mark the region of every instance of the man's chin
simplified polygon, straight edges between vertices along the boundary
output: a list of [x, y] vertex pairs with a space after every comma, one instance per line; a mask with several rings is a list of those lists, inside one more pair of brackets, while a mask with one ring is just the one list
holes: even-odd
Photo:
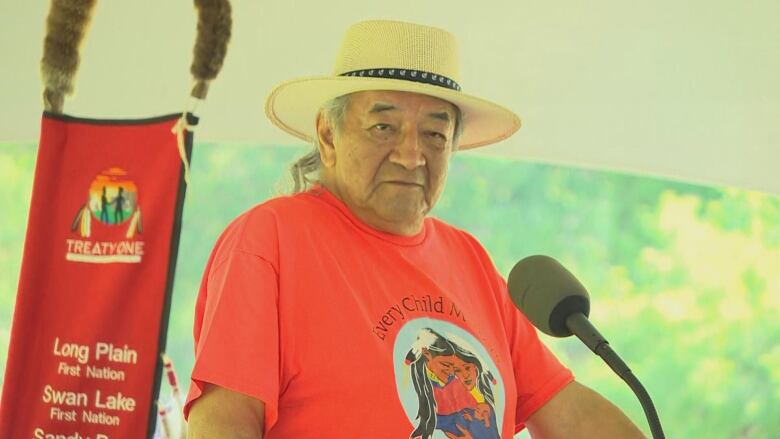
[[399, 204], [399, 205], [418, 202], [425, 199], [425, 189], [423, 186], [414, 184], [394, 183], [383, 183], [377, 187], [375, 195], [377, 198], [381, 199], [386, 203]]

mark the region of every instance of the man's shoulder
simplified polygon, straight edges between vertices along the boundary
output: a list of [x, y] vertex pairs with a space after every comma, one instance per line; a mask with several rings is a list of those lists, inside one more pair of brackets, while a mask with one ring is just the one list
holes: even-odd
[[263, 210], [280, 214], [286, 214], [291, 212], [311, 210], [316, 204], [308, 192], [298, 192], [300, 193], [278, 195], [260, 203], [249, 209], [250, 212], [256, 210]]
[[427, 219], [428, 225], [434, 233], [442, 237], [445, 237], [451, 239], [456, 239], [465, 244], [472, 245], [482, 248], [482, 246], [476, 237], [468, 231], [458, 226], [449, 223], [437, 217], [429, 216]]
[[[445, 255], [449, 266], [456, 267], [462, 273], [470, 273], [484, 280], [486, 279], [490, 282], [496, 282], [500, 275], [491, 257], [485, 248], [472, 233], [458, 226], [449, 223], [437, 218], [429, 217], [428, 222], [436, 244], [438, 252]], [[496, 291], [500, 291], [500, 285], [493, 284]]]
[[306, 193], [296, 193], [298, 194], [276, 196], [255, 205], [251, 207], [236, 217], [231, 223], [231, 225], [253, 224], [275, 222], [279, 219], [287, 219], [291, 216], [298, 215], [304, 215], [311, 212], [317, 206]]
[[453, 225], [441, 219], [434, 217], [427, 218], [429, 228], [436, 237], [438, 242], [444, 242], [452, 246], [456, 246], [477, 256], [484, 261], [489, 261], [490, 258], [486, 250], [477, 238], [470, 232], [458, 226]]
[[218, 244], [225, 244], [232, 241], [242, 246], [259, 241], [275, 240], [281, 225], [286, 224], [295, 224], [297, 219], [305, 221], [317, 216], [312, 214], [312, 209], [316, 209], [316, 204], [304, 194], [278, 196], [254, 205], [237, 216], [227, 224], [220, 237]]

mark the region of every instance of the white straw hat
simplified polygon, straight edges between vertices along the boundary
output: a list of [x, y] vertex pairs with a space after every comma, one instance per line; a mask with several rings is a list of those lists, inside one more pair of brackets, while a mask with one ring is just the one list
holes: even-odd
[[494, 143], [511, 136], [521, 125], [519, 117], [511, 111], [497, 104], [461, 92], [457, 46], [454, 36], [445, 30], [416, 24], [394, 21], [374, 20], [354, 24], [347, 31], [340, 47], [332, 76], [320, 76], [295, 79], [278, 84], [267, 97], [265, 108], [266, 114], [273, 123], [294, 136], [311, 143], [315, 137], [315, 124], [317, 113], [323, 104], [333, 98], [358, 91], [387, 90], [411, 92], [432, 96], [451, 102], [459, 108], [463, 116], [463, 132], [459, 142], [459, 149], [467, 149]]

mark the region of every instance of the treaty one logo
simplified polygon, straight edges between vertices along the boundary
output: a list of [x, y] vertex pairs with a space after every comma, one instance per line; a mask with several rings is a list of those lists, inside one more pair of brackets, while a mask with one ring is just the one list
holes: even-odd
[[91, 263], [140, 263], [143, 255], [143, 241], [136, 238], [143, 233], [140, 208], [138, 204], [138, 188], [123, 169], [112, 166], [95, 177], [89, 188], [86, 204], [79, 208], [71, 225], [71, 231], [79, 237], [66, 240], [67, 250], [65, 259], [69, 261]]

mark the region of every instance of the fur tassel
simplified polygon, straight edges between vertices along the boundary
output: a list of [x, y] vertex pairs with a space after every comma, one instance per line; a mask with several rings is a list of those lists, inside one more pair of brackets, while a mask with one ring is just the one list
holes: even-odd
[[63, 96], [71, 94], [74, 88], [74, 79], [79, 63], [79, 47], [86, 32], [96, 0], [52, 0], [46, 26], [46, 36], [44, 42], [44, 53], [41, 63], [41, 74], [45, 89], [44, 96], [44, 105], [48, 111], [62, 112]]
[[208, 81], [215, 79], [223, 64], [227, 51], [227, 46], [230, 39], [232, 26], [231, 7], [228, 0], [193, 0], [199, 14], [197, 38], [193, 52], [194, 56], [191, 71], [197, 83], [192, 91], [192, 96], [200, 99], [204, 99], [208, 90]]

